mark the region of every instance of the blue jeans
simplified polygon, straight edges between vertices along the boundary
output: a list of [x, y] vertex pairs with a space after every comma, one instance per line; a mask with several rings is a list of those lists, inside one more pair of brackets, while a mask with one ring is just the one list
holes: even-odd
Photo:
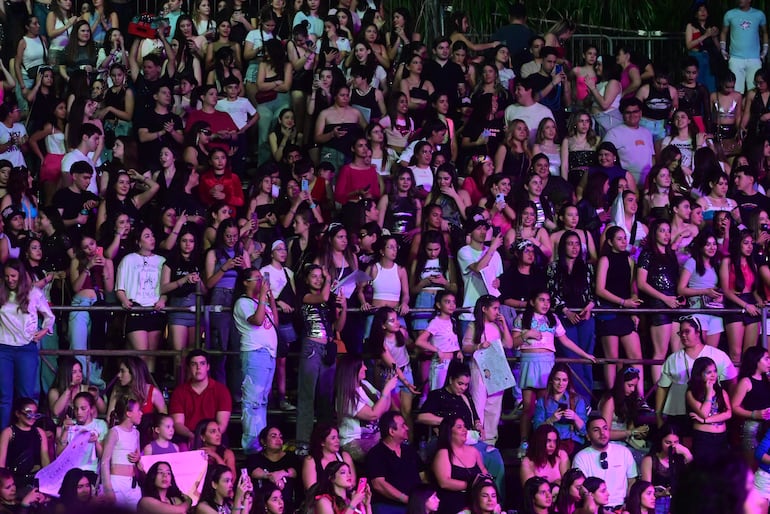
[[[577, 325], [572, 325], [564, 316], [558, 316], [565, 329], [567, 337], [587, 353], [593, 355], [596, 341], [595, 336], [595, 321], [593, 317], [587, 320], [581, 322]], [[592, 368], [592, 364], [586, 364], [570, 363], [569, 366], [574, 373], [579, 379], [571, 381], [578, 393], [585, 398], [590, 399], [593, 385]], [[565, 348], [561, 345], [557, 345], [556, 353], [558, 357], [577, 358], [582, 357]]]
[[[85, 311], [71, 311], [69, 315], [68, 334], [71, 350], [85, 350], [90, 347], [91, 319], [89, 312]], [[95, 298], [89, 298], [78, 295], [74, 295], [72, 299], [71, 306], [81, 306], [90, 307], [98, 300]], [[86, 361], [84, 355], [77, 355], [76, 358], [81, 364], [85, 374], [86, 366]]]
[[[236, 344], [238, 340], [232, 321], [232, 312], [210, 312], [210, 331], [207, 344], [209, 349], [217, 351], [237, 350]], [[215, 380], [228, 386], [231, 391], [235, 391], [238, 387], [237, 378], [241, 376], [241, 372], [237, 372], [237, 359], [229, 359], [225, 356], [221, 355], [216, 357], [211, 368], [211, 374]], [[210, 299], [211, 304], [229, 307], [233, 306], [233, 290], [219, 287], [213, 287]], [[233, 380], [228, 380], [230, 376]]]
[[[427, 308], [433, 308], [435, 303], [436, 291], [421, 291], [415, 296], [414, 307], [422, 309]], [[411, 315], [412, 324], [412, 328], [414, 331], [425, 330], [433, 314], [424, 312], [422, 313], [415, 313]]]
[[[297, 423], [296, 439], [300, 443], [309, 443], [314, 423], [314, 413], [318, 413], [319, 421], [332, 419], [333, 411], [335, 371], [336, 365], [328, 366], [322, 362], [325, 351], [325, 344], [303, 338], [299, 363], [298, 386]], [[315, 408], [316, 393], [318, 393], [318, 409]]]
[[407, 510], [407, 505], [398, 505], [383, 503], [373, 503], [372, 508], [373, 514], [406, 514]]
[[13, 402], [15, 398], [26, 397], [36, 400], [39, 396], [38, 373], [39, 360], [37, 343], [31, 342], [23, 346], [12, 346], [0, 344], [0, 426], [7, 427], [10, 423]]
[[244, 452], [248, 454], [257, 453], [260, 449], [258, 437], [260, 431], [266, 427], [268, 401], [276, 365], [276, 359], [272, 357], [267, 349], [241, 352], [241, 359], [243, 376], [242, 389], [242, 424], [243, 428], [242, 445]]
[[[54, 383], [57, 370], [57, 357], [54, 355], [46, 355], [41, 357], [39, 377], [41, 390], [47, 392]], [[48, 334], [43, 337], [40, 344], [40, 349], [45, 350], [59, 350], [59, 341], [58, 334], [54, 327], [53, 334]]]
[[710, 58], [708, 52], [702, 51], [689, 51], [689, 56], [694, 57], [698, 62], [699, 67], [698, 74], [698, 81], [705, 86], [710, 93], [716, 92], [716, 81], [710, 66]]

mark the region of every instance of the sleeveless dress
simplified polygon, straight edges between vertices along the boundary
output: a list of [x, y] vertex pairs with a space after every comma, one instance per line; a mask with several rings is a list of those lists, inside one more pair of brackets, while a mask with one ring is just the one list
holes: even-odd
[[[631, 278], [631, 268], [628, 262], [628, 252], [612, 252], [607, 255], [608, 265], [605, 287], [611, 293], [621, 298], [630, 298], [632, 293], [630, 284]], [[634, 330], [634, 325], [629, 315], [610, 313], [596, 314], [597, 320], [597, 336], [626, 336]], [[602, 307], [619, 307], [603, 299], [599, 301]]]
[[[438, 488], [437, 494], [440, 500], [439, 508], [436, 514], [455, 514], [461, 511], [467, 506], [469, 495], [467, 491], [449, 491], [444, 489]], [[475, 462], [472, 467], [466, 468], [453, 464], [451, 466], [451, 472], [450, 476], [452, 479], [466, 481], [469, 490], [476, 476], [482, 472], [478, 465]]]

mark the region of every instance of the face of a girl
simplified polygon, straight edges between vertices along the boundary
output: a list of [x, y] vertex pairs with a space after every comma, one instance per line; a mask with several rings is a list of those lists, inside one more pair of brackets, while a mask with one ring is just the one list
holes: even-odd
[[496, 61], [500, 63], [507, 64], [510, 57], [510, 53], [508, 48], [506, 47], [501, 47], [497, 52], [495, 56]]
[[179, 242], [180, 248], [181, 253], [187, 255], [191, 254], [194, 249], [195, 245], [195, 237], [190, 233], [185, 233], [181, 238]]
[[148, 227], [142, 230], [140, 236], [139, 245], [139, 249], [141, 250], [150, 252], [154, 250], [155, 246], [155, 238], [152, 232]]
[[[559, 394], [563, 394], [567, 390], [569, 383], [569, 378], [565, 372], [558, 371], [560, 372], [555, 373], [551, 381], [551, 386], [555, 393]], [[550, 309], [550, 298], [548, 298], [548, 304]], [[538, 300], [541, 298], [539, 295]]]
[[171, 485], [171, 481], [172, 473], [170, 467], [166, 464], [160, 464], [157, 469], [157, 473], [155, 481], [155, 485], [158, 489], [167, 490]]
[[43, 256], [42, 247], [40, 241], [34, 240], [29, 244], [28, 251], [28, 259], [34, 262], [38, 262], [42, 260]]
[[656, 231], [655, 238], [657, 243], [661, 245], [666, 246], [670, 243], [671, 237], [671, 231], [670, 227], [667, 223], [663, 223], [658, 226]]
[[115, 185], [115, 190], [118, 195], [124, 196], [128, 194], [130, 190], [131, 186], [129, 175], [121, 174], [118, 178]]
[[89, 402], [83, 398], [79, 398], [74, 402], [74, 406], [75, 420], [79, 425], [83, 425], [89, 423], [92, 419], [92, 408]]
[[720, 177], [717, 183], [713, 185], [712, 191], [715, 195], [719, 197], [723, 197], [727, 194], [728, 188], [728, 181], [724, 177]]
[[79, 501], [83, 502], [87, 502], [91, 498], [92, 494], [91, 485], [89, 479], [86, 477], [82, 477], [78, 482], [76, 488], [76, 494]]
[[429, 212], [428, 219], [428, 225], [430, 228], [437, 229], [441, 227], [442, 223], [442, 210], [438, 208], [434, 208]]
[[[557, 132], [555, 122], [549, 121], [544, 124], [543, 130], [543, 134], [546, 141], [552, 141], [556, 138]], [[577, 126], [580, 126], [580, 122], [578, 122]]]
[[[127, 235], [131, 228], [131, 223], [130, 218], [124, 214], [117, 217], [115, 224], [117, 234], [118, 233]], [[95, 249], [95, 241], [94, 243], [94, 251]]]
[[346, 464], [341, 466], [335, 475], [333, 481], [335, 486], [344, 488], [345, 489], [350, 489], [353, 485], [353, 476], [351, 470]]
[[581, 249], [581, 242], [578, 236], [573, 235], [568, 237], [568, 238], [565, 242], [566, 257], [571, 259], [575, 259], [580, 255]]
[[84, 24], [79, 27], [77, 34], [78, 40], [81, 42], [88, 42], [91, 37], [91, 32], [90, 27], [86, 24]]
[[635, 214], [638, 209], [638, 203], [637, 198], [635, 194], [628, 194], [623, 200], [624, 205], [624, 209], [627, 214]]
[[85, 115], [89, 118], [93, 118], [94, 115], [97, 109], [99, 104], [95, 101], [91, 100], [88, 100], [85, 107], [84, 111]]
[[525, 123], [517, 123], [514, 129], [513, 135], [516, 140], [521, 142], [525, 141], [528, 137], [528, 129]]
[[348, 245], [348, 238], [346, 230], [342, 229], [336, 234], [332, 240], [332, 245], [335, 250], [341, 252], [346, 250]]
[[325, 23], [324, 24], [324, 29], [325, 33], [328, 38], [332, 38], [337, 35], [336, 31], [336, 27], [333, 23], [327, 22]]
[[522, 224], [523, 227], [529, 227], [534, 226], [535, 222], [535, 218], [536, 214], [534, 209], [530, 207], [527, 207], [523, 209], [521, 214]]
[[638, 377], [634, 378], [629, 379], [631, 380], [624, 381], [624, 395], [627, 397], [633, 394], [637, 389], [639, 382], [639, 378]]
[[220, 446], [222, 438], [221, 432], [219, 426], [216, 422], [210, 422], [206, 427], [203, 436], [204, 443], [210, 446]]
[[56, 118], [59, 119], [66, 119], [67, 114], [67, 110], [66, 103], [62, 102], [56, 106], [54, 114], [55, 113]]
[[667, 188], [671, 186], [671, 175], [669, 170], [663, 167], [658, 174], [655, 181], [657, 186], [661, 188]]
[[467, 53], [464, 48], [457, 48], [457, 49], [453, 51], [452, 55], [453, 61], [459, 64], [464, 64], [467, 56]]
[[702, 207], [696, 204], [691, 207], [690, 217], [689, 219], [690, 223], [697, 226], [701, 226], [704, 220]]
[[323, 440], [322, 446], [325, 451], [329, 453], [335, 453], [339, 451], [340, 445], [339, 433], [336, 429], [332, 429], [327, 437]]
[[[539, 175], [532, 175], [529, 180], [527, 187], [530, 194], [538, 198], [542, 193], [543, 187], [542, 180]], [[510, 181], [508, 188], [510, 191]]]
[[219, 34], [220, 36], [225, 38], [229, 37], [231, 30], [230, 22], [226, 21], [221, 22], [218, 27]]
[[753, 237], [749, 235], [741, 240], [741, 251], [742, 255], [747, 257], [752, 255], [753, 250], [753, 246], [754, 242]]
[[641, 506], [646, 509], [650, 512], [654, 511], [656, 504], [656, 499], [654, 486], [651, 486], [644, 490], [641, 496]]
[[470, 382], [470, 377], [462, 375], [458, 377], [450, 380], [449, 384], [451, 392], [456, 395], [460, 395], [464, 394], [467, 390]]
[[267, 514], [283, 514], [285, 505], [283, 499], [281, 490], [274, 490], [269, 497], [266, 502]]
[[488, 513], [495, 512], [498, 505], [497, 493], [494, 487], [483, 487], [479, 494], [478, 505], [480, 512]]
[[451, 315], [455, 312], [456, 308], [456, 300], [454, 295], [450, 294], [442, 297], [439, 303], [437, 304], [438, 310], [444, 314]]
[[677, 445], [680, 441], [679, 436], [675, 434], [669, 434], [661, 440], [661, 446], [664, 453], [668, 454], [670, 447]]
[[417, 155], [418, 165], [422, 167], [425, 167], [429, 165], [431, 161], [433, 150], [432, 145], [424, 145], [421, 150]]
[[415, 56], [410, 60], [408, 68], [410, 72], [420, 76], [423, 70], [423, 61], [419, 56]]
[[132, 376], [130, 371], [125, 364], [121, 363], [119, 367], [118, 375], [118, 379], [121, 385], [121, 386], [125, 387], [129, 385], [132, 380]]
[[610, 245], [614, 250], [618, 252], [622, 252], [626, 250], [628, 243], [627, 237], [625, 231], [619, 230], [615, 235], [610, 241]]
[[4, 503], [12, 503], [16, 501], [16, 487], [15, 482], [13, 478], [8, 478], [10, 479], [0, 480], [0, 500]]
[[199, 4], [198, 11], [202, 14], [209, 16], [211, 11], [210, 7], [210, 4], [208, 0], [202, 0]]
[[496, 68], [490, 65], [485, 65], [482, 70], [482, 79], [485, 84], [491, 84], [495, 82], [497, 76], [497, 72]]
[[615, 155], [611, 151], [605, 150], [598, 150], [597, 157], [599, 165], [606, 168], [613, 166], [615, 163]]
[[174, 154], [169, 148], [165, 147], [161, 149], [159, 156], [159, 160], [163, 168], [169, 168], [174, 162]]
[[15, 291], [18, 286], [19, 278], [19, 272], [12, 268], [8, 267], [5, 270], [4, 275], [6, 286], [11, 290]]
[[500, 306], [499, 302], [493, 302], [492, 304], [482, 310], [484, 310], [485, 317], [487, 321], [495, 321], [499, 314]]
[[227, 248], [234, 248], [239, 238], [239, 232], [237, 227], [230, 226], [226, 229], [224, 233], [224, 243]]
[[156, 432], [160, 435], [159, 436], [165, 440], [171, 440], [175, 434], [174, 423], [172, 417], [164, 417], [160, 423], [156, 428]]
[[606, 483], [602, 483], [599, 487], [593, 494], [594, 499], [597, 504], [601, 506], [607, 505], [609, 502], [609, 492], [607, 488]]
[[231, 471], [224, 471], [217, 482], [212, 484], [214, 487], [216, 492], [223, 498], [232, 498], [234, 491], [233, 475]]
[[717, 370], [715, 365], [708, 365], [706, 369], [704, 370], [702, 379], [703, 378], [704, 382], [709, 383], [715, 383], [717, 379], [718, 375]]
[[382, 251], [382, 256], [391, 261], [395, 261], [398, 253], [398, 245], [395, 239], [388, 239]]
[[550, 508], [553, 502], [551, 487], [548, 483], [540, 485], [536, 493], [533, 501], [534, 505], [542, 509]]
[[138, 426], [141, 422], [142, 416], [142, 412], [140, 407], [138, 403], [134, 403], [131, 409], [128, 410], [126, 415], [127, 419], [130, 419], [133, 425]]
[[464, 443], [466, 441], [467, 437], [468, 430], [463, 421], [464, 420], [457, 418], [451, 429], [451, 433], [452, 437], [455, 441]]

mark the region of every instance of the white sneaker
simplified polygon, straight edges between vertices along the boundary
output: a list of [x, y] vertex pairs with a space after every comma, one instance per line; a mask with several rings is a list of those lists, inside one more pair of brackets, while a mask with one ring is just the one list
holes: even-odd
[[295, 411], [296, 407], [286, 400], [285, 399], [281, 401], [280, 400], [279, 406], [282, 411]]

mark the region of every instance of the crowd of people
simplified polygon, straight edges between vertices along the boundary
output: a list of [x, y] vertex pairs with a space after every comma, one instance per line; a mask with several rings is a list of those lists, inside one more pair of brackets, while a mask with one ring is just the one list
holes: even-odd
[[[770, 495], [770, 357], [761, 344], [761, 311], [770, 299], [770, 76], [766, 15], [743, 0], [714, 24], [704, 3], [696, 4], [685, 32], [687, 56], [677, 71], [621, 46], [610, 56], [587, 44], [580, 63], [566, 58], [575, 23], [564, 19], [541, 36], [528, 27], [525, 5], [511, 4], [508, 22], [485, 42], [473, 37], [468, 13], [452, 12], [446, 34], [425, 43], [415, 30], [412, 11], [378, 2], [270, 0], [259, 9], [240, 0], [165, 1], [158, 17], [134, 12], [129, 2], [10, 2], [5, 8], [5, 51], [0, 66], [0, 263], [0, 512], [68, 512], [113, 506], [150, 513], [311, 512], [490, 514], [515, 505], [527, 513], [766, 512]], [[143, 467], [140, 456], [202, 450], [209, 464], [201, 492], [179, 490], [169, 461]], [[58, 500], [40, 492], [34, 475], [57, 459], [84, 431], [91, 434], [78, 466], [62, 477]], [[506, 483], [499, 428], [503, 417], [519, 418], [520, 495]], [[120, 359], [40, 356], [40, 350], [134, 350]], [[602, 393], [596, 398], [593, 367], [597, 357], [634, 359], [638, 365], [603, 365]], [[168, 383], [175, 366], [152, 353], [167, 347], [185, 356], [179, 383]], [[268, 406], [297, 414], [294, 434], [268, 416]], [[227, 432], [234, 411], [240, 412], [241, 446]], [[201, 296], [212, 307], [199, 323], [194, 309]], [[54, 313], [51, 305], [83, 308]]]

